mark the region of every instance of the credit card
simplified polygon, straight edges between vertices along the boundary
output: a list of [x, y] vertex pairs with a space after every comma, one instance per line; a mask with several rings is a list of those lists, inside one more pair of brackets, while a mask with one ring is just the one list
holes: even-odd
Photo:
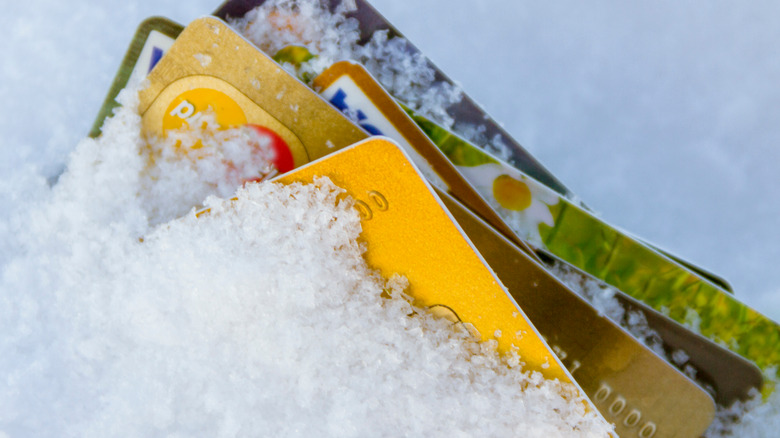
[[[417, 306], [471, 328], [470, 332], [482, 341], [494, 340], [499, 353], [517, 352], [525, 369], [541, 373], [545, 378], [567, 383], [582, 397], [588, 411], [599, 412], [498, 279], [438, 197], [431, 186], [399, 145], [384, 137], [372, 137], [357, 144], [347, 147], [272, 180], [281, 183], [312, 183], [316, 177], [327, 177], [355, 201], [354, 208], [360, 213], [362, 230], [359, 239], [366, 244], [365, 259], [371, 268], [378, 269], [385, 278], [400, 274], [410, 282], [406, 292]], [[211, 211], [206, 209], [197, 213], [198, 218]]]
[[117, 73], [90, 131], [89, 136], [95, 138], [100, 135], [102, 126], [106, 118], [110, 116], [118, 105], [116, 99], [120, 91], [129, 84], [146, 76], [159, 61], [164, 53], [168, 50], [177, 36], [181, 33], [183, 26], [164, 17], [152, 17], [145, 20], [139, 25]]
[[687, 437], [696, 438], [702, 435], [714, 418], [715, 404], [709, 394], [606, 317], [600, 316], [592, 306], [551, 275], [544, 267], [446, 193], [438, 192], [439, 196], [465, 232], [518, 304], [522, 308], [605, 418], [616, 425], [616, 431], [620, 437]]
[[367, 134], [305, 85], [285, 71], [269, 57], [217, 18], [206, 17], [195, 20], [186, 27], [148, 77], [149, 85], [139, 93], [139, 112], [142, 116], [142, 126], [146, 135], [163, 137], [166, 131], [200, 120], [205, 111], [211, 111], [221, 127], [248, 125], [274, 138], [274, 149], [286, 164], [279, 171], [287, 171], [365, 138]]
[[358, 124], [373, 135], [383, 135], [389, 137], [401, 145], [417, 166], [433, 185], [448, 191], [507, 236], [530, 255], [536, 257], [535, 253], [519, 238], [488, 203], [464, 178], [449, 160], [432, 142], [398, 104], [394, 99], [364, 67], [358, 63], [350, 61], [341, 61], [331, 66], [313, 80], [313, 88], [338, 109], [346, 114], [351, 114]]
[[[483, 128], [486, 137], [497, 140], [509, 150], [509, 163], [526, 174], [567, 198], [576, 199], [575, 195], [501, 127], [484, 109], [464, 92], [461, 100], [449, 106], [446, 111], [455, 121], [457, 125], [479, 127]], [[346, 15], [356, 19], [359, 25], [360, 43], [366, 43], [376, 31], [388, 31], [388, 40], [397, 37], [406, 38], [366, 0], [354, 0], [356, 10]], [[226, 0], [213, 14], [224, 19], [241, 17], [254, 8], [263, 4], [266, 0]], [[655, 249], [664, 254], [725, 290], [731, 292], [731, 285], [722, 278], [678, 256], [668, 253], [662, 249]], [[452, 86], [458, 85], [428, 59], [428, 64], [434, 72], [437, 79]], [[406, 48], [411, 55], [422, 54], [410, 41]], [[338, 0], [332, 0], [328, 2], [332, 11], [342, 2]]]
[[684, 325], [696, 327], [701, 334], [752, 361], [765, 371], [780, 364], [780, 326], [736, 299], [707, 280], [608, 224], [506, 163], [422, 117], [414, 116], [415, 120], [465, 176], [496, 208], [510, 226], [535, 248], [553, 255], [639, 300]]

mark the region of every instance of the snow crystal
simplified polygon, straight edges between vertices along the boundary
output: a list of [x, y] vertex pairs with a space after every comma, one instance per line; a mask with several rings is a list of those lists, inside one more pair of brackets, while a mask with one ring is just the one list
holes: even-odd
[[392, 95], [414, 110], [447, 127], [453, 126], [453, 119], [445, 110], [451, 105], [459, 101], [462, 95], [459, 88], [448, 83], [436, 80], [434, 71], [426, 57], [419, 53], [413, 54], [408, 41], [400, 37], [389, 38], [387, 31], [376, 31], [367, 43], [359, 45], [360, 35], [357, 21], [353, 18], [347, 18], [346, 14], [356, 8], [353, 1], [343, 1], [331, 12], [325, 3], [318, 0], [269, 0], [250, 11], [242, 18], [231, 20], [230, 24], [265, 52], [272, 55], [288, 45], [304, 45], [316, 56], [298, 66], [283, 65], [299, 77], [312, 79], [336, 62], [343, 60], [354, 60], [363, 64]]
[[202, 54], [198, 53], [198, 54], [193, 55], [198, 62], [199, 62], [201, 66], [205, 68], [206, 67], [210, 64], [212, 60], [211, 56], [210, 56], [206, 54]]
[[[13, 213], [15, 253], [8, 256], [0, 282], [0, 393], [0, 436], [322, 436], [442, 435], [451, 432], [468, 435], [517, 436], [605, 436], [609, 427], [576, 397], [572, 387], [520, 369], [518, 357], [501, 358], [491, 343], [477, 343], [450, 322], [413, 307], [404, 293], [404, 278], [384, 279], [365, 264], [359, 217], [349, 198], [338, 201], [343, 191], [324, 178], [308, 184], [241, 183], [264, 165], [261, 159], [242, 171], [229, 164], [256, 154], [256, 143], [239, 130], [214, 131], [208, 118], [161, 141], [141, 137], [136, 93], [125, 92], [119, 97], [125, 105], [106, 124], [101, 138], [83, 140], [76, 148], [59, 183], [39, 199]], [[186, 152], [196, 136], [201, 145]], [[208, 152], [219, 144], [225, 151]]]

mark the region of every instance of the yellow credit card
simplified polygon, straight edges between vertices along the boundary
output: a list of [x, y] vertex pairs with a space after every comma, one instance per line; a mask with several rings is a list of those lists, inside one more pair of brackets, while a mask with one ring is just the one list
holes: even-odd
[[139, 112], [142, 116], [144, 134], [163, 137], [167, 130], [176, 129], [202, 119], [198, 116], [205, 111], [210, 110], [219, 125], [224, 128], [247, 125], [273, 138], [273, 147], [279, 159], [273, 161], [282, 173], [365, 138], [367, 134], [305, 85], [286, 72], [270, 58], [216, 17], [204, 17], [196, 20], [186, 27], [148, 77], [149, 85], [140, 92]]
[[533, 257], [537, 257], [532, 249], [516, 235], [482, 195], [462, 176], [460, 172], [445, 155], [416, 124], [383, 87], [361, 64], [351, 61], [341, 61], [334, 64], [314, 79], [312, 86], [334, 106], [343, 112], [351, 113], [362, 128], [374, 135], [385, 135], [399, 144], [428, 179], [434, 185], [447, 191], [467, 205]]
[[301, 182], [311, 183], [315, 177], [326, 176], [353, 198], [362, 217], [362, 238], [367, 244], [366, 258], [369, 265], [388, 277], [398, 273], [409, 279], [409, 293], [417, 306], [448, 309], [461, 321], [472, 325], [479, 333], [482, 340], [495, 339], [501, 352], [510, 352], [514, 345], [528, 369], [539, 371], [547, 378], [573, 382], [569, 374], [457, 224], [428, 184], [398, 145], [382, 137], [373, 138], [335, 153], [326, 158], [279, 177], [275, 181], [284, 183]]

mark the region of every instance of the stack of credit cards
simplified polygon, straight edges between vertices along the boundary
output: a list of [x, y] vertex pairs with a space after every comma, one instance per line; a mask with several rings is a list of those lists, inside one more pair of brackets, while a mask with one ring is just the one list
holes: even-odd
[[[420, 306], [467, 328], [482, 340], [494, 340], [501, 352], [517, 351], [528, 369], [540, 372], [547, 378], [573, 383], [622, 437], [699, 437], [708, 429], [718, 410], [761, 393], [765, 398], [775, 390], [774, 371], [780, 363], [780, 326], [739, 301], [725, 280], [601, 220], [465, 94], [443, 107], [452, 123], [438, 121], [385, 86], [358, 59], [342, 59], [316, 72], [299, 68], [318, 56], [316, 44], [305, 39], [267, 54], [231, 25], [265, 2], [261, 0], [230, 0], [209, 15], [184, 26], [164, 18], [153, 17], [140, 24], [90, 134], [96, 138], [115, 107], [117, 94], [130, 83], [146, 78], [138, 107], [145, 135], [163, 137], [205, 111], [213, 112], [220, 127], [250, 126], [273, 138], [275, 181], [287, 183], [326, 176], [349, 193], [362, 219], [367, 262], [387, 276], [399, 273], [409, 279], [409, 296]], [[609, 288], [627, 313], [640, 314], [661, 347], [650, 348], [580, 295], [577, 283]], [[398, 42], [404, 37], [366, 1], [357, 0], [353, 8], [342, 8], [338, 0], [323, 3], [332, 11], [341, 11], [358, 25], [359, 45]], [[456, 132], [453, 126], [472, 126], [504, 147], [501, 157]], [[306, 20], [295, 20], [295, 7], [264, 15], [296, 34], [295, 26], [306, 27]], [[410, 59], [424, 59], [438, 83], [455, 88], [454, 83], [406, 41], [403, 46]], [[377, 31], [385, 37], [371, 39]]]

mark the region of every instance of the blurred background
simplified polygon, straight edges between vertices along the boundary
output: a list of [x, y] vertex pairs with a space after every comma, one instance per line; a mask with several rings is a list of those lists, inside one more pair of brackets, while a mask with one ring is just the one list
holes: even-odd
[[[410, 1], [375, 0], [371, 3], [468, 93], [579, 197], [608, 220], [728, 279], [741, 299], [778, 322], [780, 316], [780, 115], [780, 4], [768, 1], [734, 3], [719, 0], [680, 2], [666, 0], [638, 3], [594, 0], [585, 4], [573, 0], [552, 2], [431, 0]], [[69, 153], [89, 129], [138, 23], [151, 15], [162, 15], [184, 24], [217, 8], [217, 0], [104, 2], [95, 0], [6, 2], [0, 20], [5, 36], [0, 42], [4, 58], [0, 65], [0, 197], [8, 215], [24, 195], [27, 182], [36, 175], [46, 177], [60, 173]]]

